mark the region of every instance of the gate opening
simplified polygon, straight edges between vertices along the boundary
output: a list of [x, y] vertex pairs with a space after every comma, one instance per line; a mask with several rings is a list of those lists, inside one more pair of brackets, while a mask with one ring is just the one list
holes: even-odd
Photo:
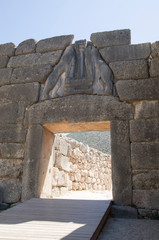
[[[44, 129], [43, 147], [42, 156], [41, 160], [40, 160], [38, 188], [40, 197], [46, 197], [48, 198], [57, 197], [69, 194], [71, 192], [89, 191], [91, 192], [105, 194], [107, 195], [109, 199], [112, 198], [112, 178], [111, 163], [110, 146], [107, 146], [105, 154], [103, 151], [94, 148], [84, 141], [84, 144], [80, 141], [76, 141], [72, 136], [76, 134], [76, 139], [78, 134], [85, 135], [91, 135], [96, 137], [94, 141], [98, 141], [99, 146], [100, 144], [97, 139], [97, 135], [100, 133], [108, 139], [110, 138], [110, 122], [96, 122], [98, 123], [67, 124], [69, 123], [49, 124], [45, 124]], [[67, 135], [63, 133], [68, 133], [69, 131], [70, 135], [66, 136]], [[110, 145], [110, 139], [108, 144], [106, 145]]]

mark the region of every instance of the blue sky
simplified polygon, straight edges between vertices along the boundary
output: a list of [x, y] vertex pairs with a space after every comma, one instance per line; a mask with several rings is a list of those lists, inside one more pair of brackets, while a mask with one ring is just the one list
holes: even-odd
[[119, 29], [131, 29], [132, 40], [130, 41], [133, 43], [154, 42], [159, 40], [159, 0], [113, 0], [80, 0], [76, 1], [70, 0], [0, 0], [0, 44], [8, 42], [12, 42], [17, 45], [24, 40], [32, 38], [38, 40], [50, 37], [71, 34], [75, 34], [75, 40], [85, 39], [89, 40], [91, 33], [96, 32], [109, 31]]

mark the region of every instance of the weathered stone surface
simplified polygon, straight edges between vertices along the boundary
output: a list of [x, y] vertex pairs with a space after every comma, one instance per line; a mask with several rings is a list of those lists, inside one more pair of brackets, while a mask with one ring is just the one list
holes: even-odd
[[33, 39], [30, 39], [26, 40], [20, 43], [17, 48], [15, 52], [15, 55], [20, 55], [27, 54], [35, 52], [36, 46], [36, 41]]
[[112, 205], [110, 214], [111, 216], [111, 217], [115, 218], [113, 217], [118, 218], [126, 218], [137, 219], [137, 209], [134, 208], [129, 206], [122, 206]]
[[26, 117], [26, 123], [41, 123], [58, 122], [62, 121], [73, 122], [80, 122], [84, 121], [88, 122], [103, 121], [108, 121], [114, 119], [133, 119], [133, 109], [132, 105], [119, 102], [116, 98], [104, 96], [79, 95], [74, 96], [69, 96], [57, 99], [54, 99], [40, 103], [31, 107], [27, 112]]
[[39, 41], [37, 44], [36, 52], [46, 52], [59, 50], [63, 50], [72, 43], [72, 41], [74, 37], [74, 35], [68, 35], [64, 36], [60, 36], [51, 38], [44, 39]]
[[159, 142], [145, 142], [139, 143], [140, 142], [136, 143], [132, 143], [131, 146], [131, 162], [133, 169], [154, 169], [159, 168]]
[[15, 52], [15, 45], [12, 43], [8, 43], [4, 44], [1, 44], [0, 47], [0, 56], [13, 56]]
[[135, 105], [135, 117], [136, 119], [141, 118], [159, 118], [159, 102], [158, 100], [150, 101], [145, 101], [147, 100], [139, 102]]
[[25, 109], [24, 104], [23, 102], [14, 102], [10, 103], [3, 103], [1, 104], [0, 102], [0, 123], [15, 123], [19, 122], [23, 120], [24, 116]]
[[155, 130], [158, 129], [159, 129], [159, 119], [154, 119], [150, 120], [150, 119], [145, 120], [143, 119], [138, 119], [136, 120], [131, 120], [130, 123], [130, 136], [131, 142], [146, 142], [159, 141], [159, 131]]
[[158, 99], [159, 97], [159, 79], [157, 78], [150, 78], [150, 79], [132, 80], [122, 81], [118, 81], [116, 84], [117, 93], [118, 93], [120, 100], [125, 101], [144, 100], [149, 100]]
[[132, 61], [127, 61], [113, 62], [109, 65], [113, 72], [115, 79], [118, 80], [136, 79], [141, 79], [150, 77], [148, 75], [148, 68], [147, 61], [145, 60], [130, 60]]
[[158, 209], [159, 211], [159, 200], [158, 202], [159, 196], [159, 190], [134, 190], [133, 193], [133, 204], [137, 206], [136, 207], [141, 208], [154, 209]]
[[12, 142], [19, 143], [25, 142], [26, 132], [26, 127], [25, 127], [21, 124], [2, 124], [4, 125], [0, 125], [0, 142], [3, 143], [8, 143]]
[[150, 63], [150, 77], [158, 77], [159, 75], [159, 66], [158, 68], [159, 64], [159, 58], [154, 58], [156, 59], [152, 59]]
[[9, 60], [9, 57], [7, 56], [0, 56], [0, 68], [5, 68], [6, 67]]
[[18, 179], [3, 179], [5, 180], [0, 180], [0, 188], [3, 188], [4, 192], [3, 198], [3, 202], [8, 203], [15, 203], [19, 201], [20, 201], [21, 195], [21, 181]]
[[20, 159], [24, 157], [24, 146], [23, 144], [13, 143], [2, 143], [4, 144], [0, 144], [0, 158], [7, 159], [7, 158], [16, 159]]
[[133, 189], [148, 190], [159, 190], [159, 170], [150, 170], [152, 171], [135, 172], [135, 175], [133, 177]]
[[30, 66], [41, 65], [50, 64], [54, 66], [59, 60], [62, 54], [62, 50], [59, 50], [51, 52], [40, 54], [42, 53], [34, 53], [26, 55], [16, 56], [10, 58], [8, 65], [8, 67], [18, 68], [19, 67], [26, 67]]
[[24, 161], [23, 179], [22, 186], [22, 201], [24, 201], [34, 197], [38, 197], [38, 181], [39, 167], [40, 159], [42, 154], [43, 140], [43, 129], [41, 125], [34, 125], [29, 127], [26, 140], [26, 145], [25, 149], [26, 149]]
[[70, 170], [70, 166], [69, 159], [68, 157], [61, 154], [57, 154], [56, 156], [56, 160], [55, 165], [56, 167], [65, 171], [69, 171]]
[[113, 120], [115, 121], [111, 121], [111, 140], [112, 162], [112, 171], [113, 193], [113, 200], [114, 200], [116, 204], [123, 205], [131, 205], [132, 188], [131, 177], [131, 169], [130, 154], [130, 150], [129, 129], [129, 122], [127, 121], [117, 121]]
[[103, 48], [109, 46], [119, 45], [123, 45], [130, 44], [130, 30], [128, 29], [124, 29], [126, 30], [122, 30], [110, 31], [104, 32], [92, 33], [90, 38], [94, 45], [98, 48]]
[[22, 160], [15, 160], [11, 159], [11, 160], [6, 159], [4, 160], [0, 159], [0, 167], [1, 165], [0, 172], [0, 178], [5, 178], [3, 177], [10, 178], [15, 178], [20, 177], [20, 176], [22, 173], [23, 167]]
[[11, 82], [12, 84], [17, 83], [22, 83], [35, 82], [39, 82], [44, 83], [47, 78], [51, 72], [52, 70], [52, 66], [50, 65], [37, 65], [39, 66], [27, 67], [14, 69], [11, 79]]
[[6, 68], [8, 69], [0, 69], [0, 86], [2, 86], [6, 84], [9, 84], [11, 80], [12, 69], [10, 68]]
[[40, 86], [39, 83], [29, 83], [25, 84], [17, 84], [2, 86], [0, 89], [0, 102], [11, 101], [22, 101], [24, 102], [26, 106], [34, 103], [37, 101], [38, 101], [39, 94], [39, 90]]
[[155, 57], [159, 57], [159, 41], [154, 42], [156, 43], [151, 44], [151, 50], [152, 48], [151, 56], [155, 58]]
[[151, 52], [150, 43], [144, 43], [146, 44], [128, 45], [118, 46], [108, 47], [101, 49], [100, 52], [102, 56], [107, 63], [118, 61], [131, 60], [144, 59], [148, 58]]

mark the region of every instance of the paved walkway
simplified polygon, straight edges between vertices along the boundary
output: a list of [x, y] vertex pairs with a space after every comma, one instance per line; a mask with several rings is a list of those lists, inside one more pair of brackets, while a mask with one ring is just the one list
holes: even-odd
[[110, 209], [111, 200], [106, 200], [106, 196], [103, 194], [83, 193], [77, 192], [76, 194], [72, 194], [62, 198], [46, 199], [32, 199], [0, 213], [0, 240], [41, 240], [39, 239], [47, 240], [85, 240], [96, 239], [101, 227], [102, 227], [101, 222], [102, 219], [108, 216], [108, 211], [106, 210]]
[[98, 236], [98, 240], [159, 240], [159, 220], [152, 220], [130, 219], [116, 218], [112, 218], [110, 216], [102, 231], [99, 237]]

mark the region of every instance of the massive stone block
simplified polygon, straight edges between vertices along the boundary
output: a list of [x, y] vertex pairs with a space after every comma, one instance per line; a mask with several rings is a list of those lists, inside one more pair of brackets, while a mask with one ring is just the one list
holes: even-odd
[[145, 100], [145, 101], [138, 102], [135, 106], [135, 117], [136, 119], [143, 118], [159, 118], [159, 101], [157, 100], [149, 101]]
[[62, 36], [50, 38], [44, 39], [39, 41], [37, 44], [36, 52], [42, 52], [40, 53], [46, 52], [59, 50], [63, 50], [72, 43], [72, 41], [74, 37], [74, 35], [65, 35], [67, 36]]
[[58, 62], [62, 54], [62, 50], [59, 50], [55, 51], [42, 54], [40, 53], [34, 53], [26, 55], [16, 56], [10, 58], [8, 65], [8, 67], [16, 68], [21, 67], [27, 67], [31, 66], [40, 65], [51, 64], [53, 67]]
[[22, 160], [5, 159], [5, 160], [0, 159], [0, 167], [1, 165], [0, 172], [0, 178], [16, 178], [21, 176], [23, 168], [23, 165]]
[[143, 142], [141, 143], [137, 142], [131, 144], [131, 160], [132, 168], [135, 169], [154, 169], [159, 168], [159, 142]]
[[148, 58], [151, 52], [150, 43], [144, 43], [146, 44], [128, 45], [118, 46], [108, 47], [101, 49], [100, 52], [102, 56], [107, 63], [118, 61], [131, 60], [144, 59]]
[[159, 190], [134, 190], [133, 193], [133, 204], [138, 208], [156, 209], [158, 209], [159, 211], [159, 200], [158, 202], [159, 196]]
[[159, 79], [157, 78], [150, 78], [150, 79], [132, 80], [122, 81], [118, 81], [116, 84], [117, 92], [119, 96], [120, 100], [124, 101], [128, 101], [145, 100], [149, 100], [158, 99], [159, 97]]
[[5, 68], [6, 67], [9, 60], [9, 57], [7, 56], [0, 56], [0, 68]]
[[36, 46], [36, 41], [33, 39], [30, 39], [26, 40], [20, 43], [17, 48], [15, 52], [15, 55], [20, 55], [27, 54], [35, 52]]
[[0, 127], [0, 143], [21, 143], [25, 142], [26, 132], [26, 127], [25, 127], [21, 124], [1, 124]]
[[70, 166], [69, 159], [67, 156], [63, 156], [62, 154], [56, 154], [56, 156], [55, 167], [56, 167], [65, 171], [69, 171], [70, 170]]
[[72, 96], [54, 99], [37, 104], [28, 109], [26, 116], [25, 123], [39, 123], [60, 122], [66, 121], [69, 122], [85, 122], [83, 121], [90, 122], [103, 121], [107, 121], [115, 119], [133, 119], [133, 109], [132, 105], [119, 102], [118, 100], [112, 97], [102, 96], [80, 95]]
[[159, 190], [159, 170], [153, 170], [149, 171], [145, 171], [139, 172], [135, 172], [135, 175], [133, 177], [133, 189], [148, 190]]
[[7, 158], [16, 159], [22, 159], [24, 156], [24, 146], [23, 144], [13, 143], [2, 143], [4, 144], [0, 144], [0, 158], [7, 159]]
[[152, 50], [151, 55], [153, 58], [158, 57], [159, 57], [159, 41], [154, 42], [156, 43], [151, 44], [151, 48]]
[[23, 188], [22, 189], [22, 201], [24, 201], [34, 197], [38, 197], [38, 181], [39, 167], [40, 159], [42, 154], [43, 134], [43, 130], [42, 126], [38, 125], [34, 125], [29, 127], [26, 140], [26, 149], [24, 161], [23, 181], [22, 184]]
[[3, 102], [12, 101], [17, 102], [15, 101], [20, 101], [24, 102], [26, 106], [27, 106], [36, 102], [37, 101], [38, 101], [39, 94], [39, 90], [40, 86], [39, 83], [29, 83], [25, 84], [17, 84], [2, 86], [0, 89], [0, 101]]
[[131, 120], [130, 123], [130, 136], [131, 142], [148, 142], [159, 141], [159, 131], [156, 131], [156, 129], [159, 129], [159, 119], [146, 119], [148, 120], [142, 119], [138, 119], [136, 120]]
[[0, 47], [0, 56], [13, 56], [15, 52], [15, 45], [12, 43], [8, 43], [4, 44], [1, 44]]
[[110, 31], [106, 32], [92, 33], [90, 38], [94, 45], [98, 48], [103, 48], [109, 46], [119, 45], [123, 45], [130, 44], [130, 30], [128, 29], [124, 30], [122, 30]]
[[150, 77], [158, 77], [159, 75], [159, 67], [158, 69], [159, 63], [159, 58], [154, 58], [156, 59], [152, 59], [150, 63]]
[[2, 179], [4, 180], [0, 180], [0, 188], [4, 189], [3, 190], [3, 202], [8, 203], [15, 203], [19, 201], [20, 201], [21, 197], [21, 188], [22, 190], [21, 181], [18, 179]]
[[8, 68], [6, 69], [0, 69], [0, 86], [2, 86], [6, 84], [9, 84], [11, 80], [11, 75], [13, 70], [11, 69], [13, 68]]
[[1, 104], [0, 102], [0, 123], [15, 123], [19, 122], [23, 120], [24, 116], [25, 109], [24, 104], [23, 102], [15, 102], [11, 103], [3, 103]]
[[130, 60], [132, 61], [127, 61], [113, 62], [109, 65], [113, 72], [115, 79], [118, 80], [136, 79], [140, 79], [147, 78], [149, 77], [148, 72], [148, 68], [147, 61], [145, 60]]
[[24, 83], [35, 82], [39, 82], [44, 83], [51, 72], [52, 70], [52, 66], [50, 65], [37, 65], [39, 66], [35, 66], [20, 68], [14, 69], [11, 79], [11, 82], [12, 84], [17, 83]]
[[131, 205], [132, 190], [131, 173], [130, 151], [129, 129], [129, 122], [127, 121], [117, 121], [113, 120], [115, 121], [111, 121], [111, 143], [112, 165], [112, 170], [113, 192], [113, 200], [114, 200], [116, 204], [123, 205]]

